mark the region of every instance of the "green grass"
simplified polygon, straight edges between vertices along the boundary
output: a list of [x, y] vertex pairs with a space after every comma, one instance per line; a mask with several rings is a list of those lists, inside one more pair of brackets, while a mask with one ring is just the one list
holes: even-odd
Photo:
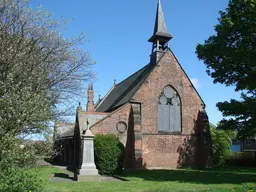
[[127, 178], [131, 181], [93, 182], [50, 182], [49, 175], [62, 172], [60, 169], [51, 167], [41, 167], [36, 170], [42, 179], [46, 182], [45, 186], [47, 192], [113, 192], [183, 192], [203, 191], [214, 192], [226, 192], [234, 190], [237, 192], [247, 192], [250, 190], [256, 191], [256, 169], [240, 168], [229, 168], [206, 170], [160, 170], [127, 172], [120, 175]]

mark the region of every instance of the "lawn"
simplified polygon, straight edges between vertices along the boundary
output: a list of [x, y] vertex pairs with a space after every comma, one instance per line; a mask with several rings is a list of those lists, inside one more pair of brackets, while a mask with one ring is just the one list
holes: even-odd
[[130, 180], [131, 181], [93, 182], [49, 182], [49, 175], [62, 173], [61, 169], [50, 167], [41, 167], [36, 170], [37, 172], [45, 182], [46, 190], [48, 192], [84, 192], [82, 191], [91, 192], [162, 192], [190, 192], [197, 191], [220, 192], [236, 191], [237, 192], [249, 192], [253, 191], [256, 192], [256, 169], [240, 168], [229, 168], [205, 170], [153, 170], [130, 172], [123, 173], [122, 176]]

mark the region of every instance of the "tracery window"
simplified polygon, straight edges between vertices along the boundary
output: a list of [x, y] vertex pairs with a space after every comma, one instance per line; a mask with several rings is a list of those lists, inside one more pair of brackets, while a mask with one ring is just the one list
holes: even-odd
[[181, 133], [181, 105], [180, 98], [177, 92], [170, 86], [166, 86], [161, 94], [159, 99], [158, 110], [158, 131], [162, 132]]

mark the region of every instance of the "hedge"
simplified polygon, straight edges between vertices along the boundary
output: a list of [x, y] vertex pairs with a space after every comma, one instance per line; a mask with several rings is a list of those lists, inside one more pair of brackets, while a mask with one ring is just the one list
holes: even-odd
[[255, 152], [233, 152], [229, 159], [227, 163], [230, 165], [237, 166], [252, 166], [256, 167], [256, 161], [254, 155]]

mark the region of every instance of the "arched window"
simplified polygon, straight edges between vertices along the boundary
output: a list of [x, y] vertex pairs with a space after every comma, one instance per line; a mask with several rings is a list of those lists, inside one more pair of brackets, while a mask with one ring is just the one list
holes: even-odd
[[166, 86], [161, 94], [159, 99], [158, 110], [158, 131], [166, 132], [179, 133], [181, 132], [181, 105], [180, 98], [177, 92], [170, 86]]

